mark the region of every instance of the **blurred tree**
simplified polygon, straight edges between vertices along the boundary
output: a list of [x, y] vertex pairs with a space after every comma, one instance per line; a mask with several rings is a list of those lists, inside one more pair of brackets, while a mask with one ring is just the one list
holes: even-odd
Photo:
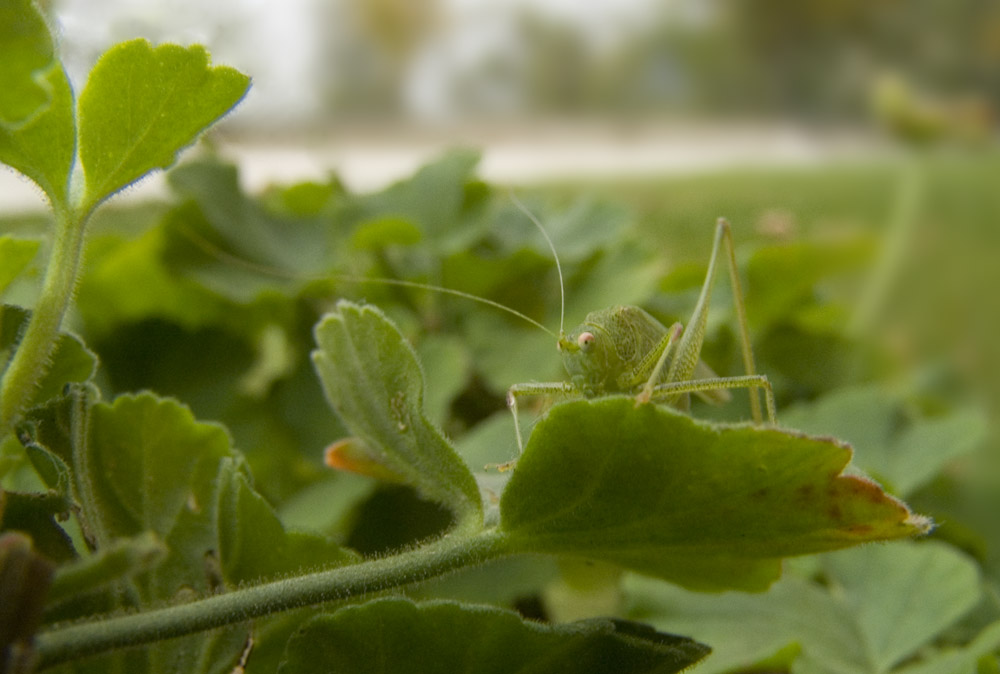
[[391, 56], [394, 61], [405, 63], [430, 35], [440, 26], [441, 16], [440, 0], [423, 0], [417, 3], [410, 0], [348, 0], [352, 10], [359, 18], [363, 33], [382, 51]]
[[443, 25], [440, 0], [423, 0], [419, 3], [408, 0], [341, 0], [321, 8], [323, 19], [332, 30], [327, 60], [333, 72], [327, 77], [331, 87], [331, 104], [339, 113], [354, 114], [365, 117], [397, 117], [404, 112], [404, 94], [414, 56]]
[[[640, 26], [609, 26], [606, 32], [620, 30], [612, 48], [601, 48], [581, 22], [565, 23], [531, 6], [508, 7], [478, 16], [488, 27], [433, 0], [417, 3], [406, 0], [342, 0], [333, 4], [341, 14], [329, 22], [342, 32], [331, 41], [330, 65], [336, 76], [334, 106], [339, 112], [399, 116], [406, 112], [405, 92], [418, 84], [411, 63], [433, 43], [439, 45], [439, 91], [448, 93], [439, 108], [456, 115], [505, 115], [510, 113], [652, 115], [670, 111], [736, 115], [775, 115], [835, 121], [870, 119], [872, 92], [888, 71], [977, 128], [989, 129], [994, 111], [1000, 108], [1000, 0], [674, 0], [668, 3], [650, 1], [649, 20]], [[929, 118], [903, 120], [913, 128], [927, 129]]]
[[534, 111], [546, 113], [575, 113], [590, 107], [591, 97], [589, 90], [593, 83], [593, 70], [594, 54], [583, 35], [572, 26], [526, 11], [519, 18], [519, 28], [528, 51], [527, 67], [523, 77], [528, 101]]
[[764, 75], [761, 97], [777, 110], [801, 113], [830, 113], [853, 116], [867, 111], [868, 90], [886, 69], [895, 71], [937, 96], [967, 96], [974, 91], [989, 99], [994, 108], [1000, 100], [1000, 4], [996, 0], [732, 0], [719, 5], [732, 38], [744, 48]]

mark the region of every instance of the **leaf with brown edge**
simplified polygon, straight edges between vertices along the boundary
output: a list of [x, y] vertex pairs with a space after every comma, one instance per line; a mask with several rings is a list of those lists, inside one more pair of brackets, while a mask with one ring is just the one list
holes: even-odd
[[501, 499], [501, 525], [515, 550], [555, 554], [604, 561], [700, 590], [763, 590], [779, 576], [782, 557], [839, 549], [866, 542], [908, 537], [927, 532], [931, 524], [864, 476], [842, 474], [851, 457], [851, 447], [832, 439], [812, 437], [786, 430], [706, 424], [654, 404], [636, 407], [631, 397], [610, 397], [592, 401], [577, 401], [556, 406], [536, 428]]

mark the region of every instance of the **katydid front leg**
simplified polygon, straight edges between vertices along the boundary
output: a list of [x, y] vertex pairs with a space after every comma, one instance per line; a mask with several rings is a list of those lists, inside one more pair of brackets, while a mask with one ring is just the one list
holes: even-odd
[[[553, 382], [549, 383], [535, 383], [515, 384], [510, 387], [507, 394], [507, 404], [513, 415], [516, 436], [518, 447], [518, 455], [523, 454], [523, 442], [519, 424], [517, 400], [518, 396], [557, 395], [573, 395], [579, 393], [578, 389], [570, 382]], [[513, 464], [503, 464], [507, 467]]]

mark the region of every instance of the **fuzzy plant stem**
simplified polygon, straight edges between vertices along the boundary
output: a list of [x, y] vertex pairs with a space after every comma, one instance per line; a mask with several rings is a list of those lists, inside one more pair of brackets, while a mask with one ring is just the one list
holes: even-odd
[[124, 647], [133, 646], [244, 622], [252, 618], [320, 603], [356, 599], [364, 595], [407, 585], [485, 562], [508, 554], [505, 538], [493, 529], [470, 535], [449, 534], [433, 543], [395, 555], [329, 570], [248, 587], [184, 604], [51, 629], [36, 636], [36, 645], [41, 667], [51, 666], [84, 656]]
[[48, 368], [64, 316], [69, 306], [77, 283], [81, 262], [87, 216], [70, 209], [56, 209], [56, 234], [42, 289], [28, 325], [0, 383], [0, 435], [17, 421]]

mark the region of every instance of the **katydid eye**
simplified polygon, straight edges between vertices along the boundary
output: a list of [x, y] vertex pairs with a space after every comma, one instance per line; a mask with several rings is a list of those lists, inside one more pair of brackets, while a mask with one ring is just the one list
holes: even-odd
[[585, 352], [589, 350], [593, 344], [596, 338], [592, 333], [588, 332], [583, 332], [577, 337], [577, 342], [581, 350], [585, 351]]

